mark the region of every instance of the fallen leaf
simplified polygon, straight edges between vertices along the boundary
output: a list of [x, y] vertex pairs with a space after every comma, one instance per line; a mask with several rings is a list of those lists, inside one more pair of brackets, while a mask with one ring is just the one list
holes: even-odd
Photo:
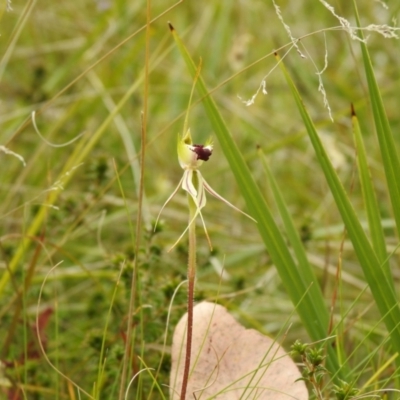
[[[187, 391], [186, 399], [206, 400], [215, 398], [219, 400], [247, 399], [258, 400], [270, 399], [277, 400], [287, 400], [291, 399], [304, 400], [308, 399], [308, 393], [304, 381], [295, 382], [301, 375], [296, 365], [287, 353], [272, 339], [252, 329], [246, 329], [235, 320], [223, 306], [207, 302], [202, 302], [194, 307], [194, 317], [191, 368]], [[178, 400], [180, 396], [185, 357], [187, 314], [179, 321], [174, 333], [172, 348], [172, 364], [170, 380], [170, 400]]]

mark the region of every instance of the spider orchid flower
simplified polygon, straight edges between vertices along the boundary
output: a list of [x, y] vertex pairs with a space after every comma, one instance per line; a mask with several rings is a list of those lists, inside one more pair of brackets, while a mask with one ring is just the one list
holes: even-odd
[[184, 171], [183, 175], [178, 185], [170, 196], [163, 205], [157, 218], [156, 225], [162, 212], [165, 207], [178, 191], [180, 187], [188, 193], [195, 205], [196, 211], [186, 228], [170, 250], [175, 247], [185, 234], [198, 215], [200, 216], [205, 232], [210, 248], [212, 248], [203, 217], [201, 211], [206, 206], [206, 191], [232, 208], [256, 222], [256, 220], [236, 207], [212, 189], [210, 185], [205, 180], [199, 170], [204, 161], [208, 161], [212, 154], [213, 148], [212, 141], [208, 140], [205, 145], [193, 144], [191, 136], [190, 129], [188, 129], [185, 135], [178, 140], [178, 155], [179, 163]]

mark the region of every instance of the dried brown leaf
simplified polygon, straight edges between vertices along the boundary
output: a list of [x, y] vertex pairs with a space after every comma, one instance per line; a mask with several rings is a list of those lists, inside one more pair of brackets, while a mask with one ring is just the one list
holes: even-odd
[[[194, 308], [194, 321], [191, 368], [186, 399], [208, 399], [215, 398], [219, 400], [246, 399], [303, 400], [308, 398], [308, 392], [303, 381], [295, 382], [301, 375], [294, 362], [274, 340], [252, 329], [246, 329], [231, 316], [224, 307], [203, 301]], [[187, 315], [184, 315], [175, 329], [172, 347], [172, 367], [170, 381], [170, 396], [172, 400], [179, 399], [182, 382], [185, 355]]]

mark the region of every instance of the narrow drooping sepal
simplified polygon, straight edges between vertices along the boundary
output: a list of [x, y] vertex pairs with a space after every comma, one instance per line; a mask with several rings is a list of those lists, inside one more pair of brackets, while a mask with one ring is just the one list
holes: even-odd
[[203, 184], [205, 188], [211, 195], [220, 200], [230, 207], [244, 215], [250, 219], [257, 223], [257, 221], [252, 217], [235, 206], [228, 201], [220, 195], [214, 190], [211, 187], [203, 178]]

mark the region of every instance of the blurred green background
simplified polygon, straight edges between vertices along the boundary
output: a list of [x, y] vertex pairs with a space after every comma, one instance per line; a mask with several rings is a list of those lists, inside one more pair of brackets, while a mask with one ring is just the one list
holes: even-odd
[[[146, 1], [106, 1], [55, 2], [45, 1], [12, 2], [12, 12], [2, 2], [0, 33], [0, 144], [23, 157], [27, 167], [11, 155], [0, 152], [0, 275], [4, 275], [33, 220], [54, 190], [58, 195], [35, 235], [30, 239], [10, 279], [0, 292], [0, 359], [9, 366], [0, 375], [10, 382], [23, 383], [28, 399], [72, 398], [70, 384], [54, 372], [38, 350], [34, 329], [40, 286], [52, 266], [62, 262], [47, 279], [38, 315], [51, 309], [49, 319], [40, 326], [50, 361], [89, 393], [96, 378], [101, 342], [106, 337], [107, 361], [102, 398], [115, 398], [116, 394], [134, 257], [138, 257], [145, 335], [137, 334], [136, 349], [143, 349], [147, 365], [158, 365], [167, 315], [167, 307], [176, 286], [185, 279], [187, 250], [186, 237], [172, 252], [167, 251], [186, 227], [188, 216], [184, 191], [180, 191], [163, 211], [157, 234], [152, 230], [159, 211], [182, 177], [176, 154], [177, 135], [181, 130], [193, 82], [171, 37], [167, 22], [171, 21], [196, 62], [202, 59], [202, 76], [266, 198], [274, 208], [257, 148], [264, 151], [307, 249], [308, 256], [318, 276], [328, 307], [333, 297], [337, 264], [343, 260], [342, 304], [352, 309], [346, 320], [348, 331], [346, 349], [350, 355], [356, 344], [379, 319], [350, 244], [291, 95], [272, 53], [278, 49], [293, 77], [330, 156], [361, 220], [365, 220], [359, 184], [355, 176], [355, 155], [349, 105], [354, 104], [363, 132], [371, 171], [381, 210], [389, 250], [394, 250], [399, 238], [395, 237], [369, 104], [359, 44], [338, 28], [339, 22], [319, 1], [278, 1], [281, 13], [306, 58], [302, 58], [293, 47], [272, 2], [258, 1], [151, 2], [150, 75], [145, 78]], [[246, 325], [272, 335], [277, 334], [294, 309], [260, 239], [256, 225], [212, 197], [203, 212], [214, 250], [210, 251], [199, 224], [197, 300], [218, 298]], [[392, 130], [398, 143], [399, 123], [399, 41], [366, 31], [368, 45]], [[216, 191], [246, 212], [246, 207], [216, 139], [213, 156], [202, 168], [203, 176]], [[139, 254], [135, 254], [129, 221], [135, 226], [137, 218], [138, 161], [141, 139], [141, 114], [146, 100], [148, 109], [145, 167], [144, 231]], [[396, 23], [400, 6], [399, 2], [357, 1], [362, 25]], [[67, 183], [60, 174], [75, 150], [95, 134], [133, 84], [132, 93], [80, 164], [71, 166]], [[196, 94], [188, 121], [195, 143], [201, 143], [214, 134]], [[288, 348], [295, 339], [308, 339], [294, 312], [284, 345]], [[186, 308], [186, 295], [181, 288], [172, 310], [169, 333]], [[353, 5], [345, 0], [331, 2], [337, 13], [355, 25]], [[386, 334], [378, 329], [369, 338], [368, 345], [350, 360], [354, 365], [377, 343], [381, 343]], [[326, 67], [322, 79], [333, 119], [324, 104], [317, 73]], [[265, 77], [267, 95], [259, 93], [250, 107], [243, 103], [254, 95]], [[169, 360], [165, 357], [160, 382], [167, 383]], [[121, 266], [125, 266], [115, 299], [111, 301]], [[109, 304], [113, 303], [108, 332], [103, 335]], [[31, 111], [36, 111], [36, 125], [46, 141], [36, 133], [31, 121]], [[398, 256], [392, 258], [395, 279], [399, 279]], [[148, 98], [144, 98], [144, 79], [149, 83]], [[124, 191], [118, 187], [116, 168]], [[81, 139], [59, 147], [82, 134]], [[131, 368], [139, 368], [135, 358]], [[220, 278], [222, 266], [227, 274]]]

